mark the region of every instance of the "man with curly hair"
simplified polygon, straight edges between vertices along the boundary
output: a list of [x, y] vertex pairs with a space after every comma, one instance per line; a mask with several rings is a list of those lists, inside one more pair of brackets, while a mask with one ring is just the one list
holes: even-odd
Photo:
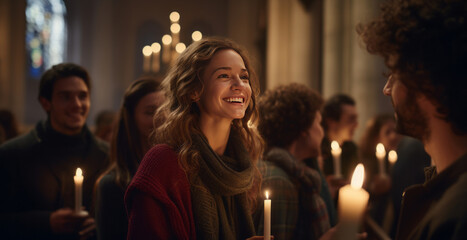
[[384, 94], [391, 97], [397, 121], [397, 128], [400, 133], [420, 139], [434, 162], [435, 167], [425, 170], [427, 180], [424, 184], [410, 187], [405, 191], [396, 239], [464, 239], [467, 235], [467, 210], [465, 202], [467, 198], [467, 119], [467, 48], [467, 0], [435, 0], [431, 1], [411, 0], [392, 0], [383, 5], [380, 17], [365, 25], [358, 26], [357, 30], [365, 43], [368, 51], [382, 56], [391, 73], [383, 90]]
[[[332, 204], [329, 192], [321, 174], [318, 170], [307, 167], [303, 161], [304, 159], [318, 156], [322, 139], [324, 134], [320, 124], [321, 120], [320, 109], [323, 101], [320, 95], [306, 86], [299, 84], [289, 84], [266, 92], [259, 101], [259, 114], [260, 118], [258, 129], [267, 143], [267, 148], [264, 157], [264, 161], [260, 161], [259, 168], [263, 176], [262, 188], [263, 192], [269, 190], [272, 196], [271, 233], [277, 239], [317, 239], [330, 229], [330, 224], [327, 205], [320, 195], [321, 190], [327, 191], [328, 201]], [[263, 230], [263, 208], [259, 206], [260, 213], [255, 214], [255, 221], [258, 233], [261, 234]]]

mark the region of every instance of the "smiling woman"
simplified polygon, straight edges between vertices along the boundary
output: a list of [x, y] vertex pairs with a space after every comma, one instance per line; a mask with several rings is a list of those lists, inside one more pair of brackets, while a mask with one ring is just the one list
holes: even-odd
[[257, 115], [256, 98], [259, 92], [257, 80], [248, 58], [242, 49], [229, 40], [208, 38], [192, 44], [181, 55], [162, 83], [166, 92], [167, 102], [157, 111], [154, 124], [160, 127], [155, 130], [154, 141], [157, 145], [147, 153], [129, 187], [125, 198], [129, 216], [129, 239], [245, 239], [255, 236], [255, 231], [251, 216], [259, 181], [259, 173], [255, 164], [262, 150], [262, 140], [255, 128], [249, 127], [256, 124]]

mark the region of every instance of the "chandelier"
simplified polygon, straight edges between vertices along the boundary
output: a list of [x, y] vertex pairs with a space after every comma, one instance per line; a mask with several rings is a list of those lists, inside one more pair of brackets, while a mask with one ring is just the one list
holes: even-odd
[[[143, 61], [143, 68], [144, 74], [158, 74], [161, 69], [161, 65], [170, 66], [174, 63], [177, 57], [186, 49], [186, 45], [182, 42], [180, 42], [180, 36], [181, 26], [179, 22], [180, 20], [180, 15], [177, 11], [170, 12], [169, 18], [171, 22], [170, 30], [171, 34], [167, 34], [163, 35], [161, 40], [162, 46], [159, 42], [155, 42], [150, 45], [144, 46], [142, 50], [144, 60]], [[202, 33], [199, 31], [194, 31], [191, 35], [193, 42], [198, 41], [202, 39]]]

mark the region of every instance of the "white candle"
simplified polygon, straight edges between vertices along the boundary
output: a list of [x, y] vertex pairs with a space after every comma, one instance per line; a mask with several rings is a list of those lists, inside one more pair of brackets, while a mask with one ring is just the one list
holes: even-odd
[[76, 173], [75, 177], [74, 175], [75, 193], [75, 211], [76, 213], [80, 213], [82, 210], [82, 188], [83, 180], [84, 178], [82, 174], [82, 170], [79, 168], [77, 168]]
[[383, 175], [386, 173], [385, 166], [385, 162], [386, 152], [383, 144], [382, 143], [378, 143], [376, 147], [376, 156], [378, 160], [379, 168], [379, 173]]
[[176, 23], [172, 23], [174, 24], [171, 24], [170, 29], [172, 36], [172, 47], [175, 48], [175, 47], [179, 42], [179, 36], [181, 28], [180, 24]]
[[392, 168], [397, 160], [398, 157], [396, 151], [394, 150], [390, 150], [388, 154], [388, 159], [390, 163], [391, 167]]
[[144, 57], [143, 68], [144, 72], [149, 72], [150, 70], [150, 59], [152, 52], [152, 50], [150, 46], [146, 45], [143, 49], [142, 52]]
[[266, 195], [266, 199], [264, 201], [264, 239], [268, 240], [270, 239], [271, 229], [271, 200], [269, 199], [269, 195], [267, 190], [265, 194]]
[[161, 46], [158, 42], [154, 42], [151, 46], [152, 52], [152, 70], [154, 73], [158, 73], [160, 69], [160, 56]]
[[171, 61], [171, 49], [172, 37], [169, 35], [167, 34], [162, 37], [163, 48], [162, 51], [162, 59], [164, 63], [170, 63]]
[[352, 177], [351, 184], [340, 188], [339, 193], [338, 205], [339, 213], [339, 219], [340, 225], [338, 228], [337, 239], [349, 239], [349, 236], [355, 236], [358, 230], [359, 224], [362, 218], [364, 212], [366, 208], [369, 197], [368, 192], [361, 188], [363, 183], [364, 175], [364, 167], [361, 163], [357, 165]]
[[332, 141], [331, 146], [331, 153], [333, 157], [334, 173], [335, 176], [340, 178], [341, 176], [342, 178], [341, 169], [341, 156], [342, 150], [339, 145], [337, 141]]

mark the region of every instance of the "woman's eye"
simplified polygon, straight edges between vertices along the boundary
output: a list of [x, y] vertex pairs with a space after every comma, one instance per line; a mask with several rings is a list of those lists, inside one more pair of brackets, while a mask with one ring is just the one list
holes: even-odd
[[220, 78], [229, 78], [229, 75], [227, 74], [221, 74], [217, 77]]

